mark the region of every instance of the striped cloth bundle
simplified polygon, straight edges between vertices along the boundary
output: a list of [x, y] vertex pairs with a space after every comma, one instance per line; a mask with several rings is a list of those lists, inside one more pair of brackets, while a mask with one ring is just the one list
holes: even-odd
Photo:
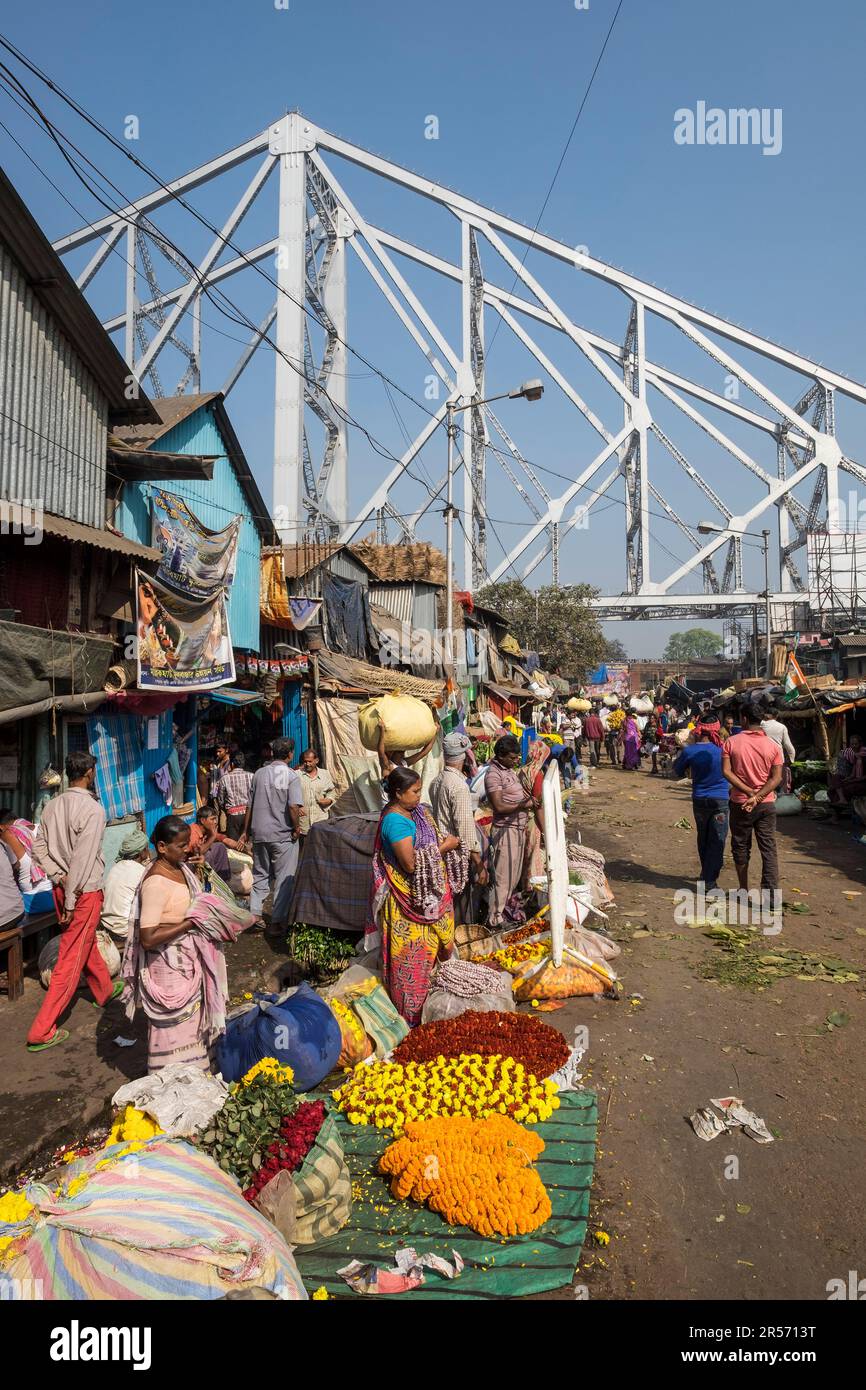
[[[71, 1164], [64, 1176], [64, 1189], [86, 1174], [87, 1181], [74, 1197], [58, 1195], [44, 1184], [30, 1184], [26, 1196], [39, 1209], [28, 1217], [29, 1239], [9, 1248], [0, 1272], [0, 1294], [56, 1300], [213, 1299], [257, 1287], [286, 1300], [304, 1300], [306, 1296], [291, 1250], [273, 1226], [244, 1200], [235, 1181], [201, 1151], [186, 1143], [157, 1138], [104, 1167], [97, 1166], [107, 1157], [123, 1153], [125, 1146], [114, 1146]], [[20, 1236], [23, 1228], [0, 1228], [0, 1235]]]

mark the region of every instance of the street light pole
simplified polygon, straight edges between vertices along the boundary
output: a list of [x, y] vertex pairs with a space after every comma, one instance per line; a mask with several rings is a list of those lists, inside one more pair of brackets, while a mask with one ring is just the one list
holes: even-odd
[[770, 533], [769, 529], [762, 529], [765, 578], [765, 612], [766, 634], [765, 639], [766, 673], [767, 680], [771, 675], [771, 611], [769, 569], [769, 543]]
[[[480, 400], [473, 398], [463, 404], [458, 404], [457, 400], [449, 400], [446, 404], [447, 454], [447, 485], [445, 515], [446, 525], [446, 603], [445, 656], [448, 663], [453, 664], [453, 596], [454, 592], [453, 573], [453, 520], [455, 509], [453, 504], [454, 441], [456, 433], [455, 413], [474, 408], [505, 398], [537, 401], [543, 395], [544, 387], [539, 379], [531, 379], [513, 390]], [[464, 467], [469, 467], [468, 462], [464, 460]]]
[[454, 419], [455, 403], [450, 401], [447, 404], [446, 422], [447, 432], [447, 485], [445, 514], [446, 526], [446, 645], [445, 658], [447, 663], [453, 665], [453, 498], [453, 455], [456, 427]]

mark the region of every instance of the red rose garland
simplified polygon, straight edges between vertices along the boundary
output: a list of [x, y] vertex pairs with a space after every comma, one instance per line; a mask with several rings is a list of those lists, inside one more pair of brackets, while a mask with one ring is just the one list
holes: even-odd
[[293, 1172], [299, 1168], [313, 1145], [325, 1118], [325, 1107], [323, 1101], [311, 1102], [301, 1102], [293, 1114], [282, 1119], [278, 1138], [267, 1147], [265, 1160], [257, 1171], [252, 1183], [242, 1194], [251, 1204], [261, 1190], [281, 1170]]

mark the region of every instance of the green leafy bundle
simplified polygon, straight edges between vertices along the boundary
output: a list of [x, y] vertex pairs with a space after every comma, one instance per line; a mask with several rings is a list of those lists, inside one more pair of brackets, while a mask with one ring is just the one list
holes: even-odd
[[238, 1084], [233, 1087], [224, 1105], [200, 1140], [200, 1145], [222, 1169], [235, 1177], [242, 1189], [247, 1188], [263, 1162], [268, 1145], [277, 1138], [283, 1118], [294, 1113], [298, 1103], [291, 1085], [275, 1083], [260, 1074], [246, 1085]]

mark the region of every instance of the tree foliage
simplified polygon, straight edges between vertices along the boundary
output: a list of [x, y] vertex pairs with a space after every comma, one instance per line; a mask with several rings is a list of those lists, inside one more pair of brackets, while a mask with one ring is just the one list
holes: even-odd
[[604, 660], [614, 662], [626, 662], [628, 659], [625, 647], [621, 640], [617, 639], [607, 639]]
[[696, 627], [684, 631], [671, 634], [664, 652], [663, 659], [673, 661], [706, 660], [714, 658], [722, 649], [723, 639], [719, 634], [707, 629]]
[[608, 655], [608, 644], [589, 601], [597, 596], [599, 591], [586, 583], [561, 587], [549, 585], [532, 592], [520, 580], [510, 580], [485, 586], [477, 595], [477, 601], [501, 614], [511, 632], [523, 649], [538, 651], [549, 669], [559, 670], [564, 677], [580, 679]]

